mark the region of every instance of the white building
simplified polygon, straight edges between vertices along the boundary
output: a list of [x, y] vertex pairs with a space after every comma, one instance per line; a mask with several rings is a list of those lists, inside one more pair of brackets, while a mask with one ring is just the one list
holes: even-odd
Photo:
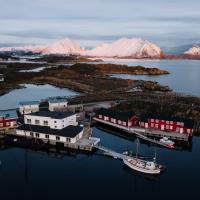
[[0, 74], [0, 82], [4, 82], [4, 78], [3, 74]]
[[49, 101], [49, 110], [52, 111], [56, 111], [64, 109], [66, 109], [68, 104], [67, 100], [63, 98], [56, 98], [52, 99], [49, 99], [48, 103]]
[[76, 122], [76, 114], [69, 112], [58, 112], [42, 111], [24, 115], [24, 118], [25, 124], [35, 125], [42, 126], [46, 126], [51, 128], [52, 129], [62, 129], [70, 125], [75, 126], [79, 123]]
[[16, 129], [16, 135], [26, 137], [41, 139], [44, 141], [48, 141], [56, 143], [63, 143], [61, 144], [70, 143], [75, 143], [80, 139], [83, 137], [83, 127], [78, 125], [76, 121], [76, 115], [72, 113], [66, 112], [55, 112], [45, 111], [42, 111], [38, 112], [24, 115], [24, 122], [26, 123]]
[[39, 106], [40, 102], [38, 101], [29, 101], [25, 102], [20, 102], [19, 105], [19, 112], [22, 114], [27, 114], [35, 112], [38, 112], [39, 110]]

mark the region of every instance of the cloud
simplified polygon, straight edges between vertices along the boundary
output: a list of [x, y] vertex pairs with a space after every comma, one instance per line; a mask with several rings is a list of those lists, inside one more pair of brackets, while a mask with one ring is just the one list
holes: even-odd
[[171, 0], [167, 1], [155, 0], [142, 0], [138, 1], [134, 0], [75, 0], [36, 0], [32, 1], [22, 0], [0, 0], [1, 9], [0, 16], [0, 44], [42, 44], [50, 42], [67, 37], [69, 37], [79, 42], [84, 46], [93, 46], [100, 43], [115, 40], [121, 37], [141, 37], [152, 41], [161, 46], [168, 46], [191, 43], [199, 40], [200, 24], [200, 14], [199, 12], [200, 2], [196, 0], [191, 1], [183, 0]]

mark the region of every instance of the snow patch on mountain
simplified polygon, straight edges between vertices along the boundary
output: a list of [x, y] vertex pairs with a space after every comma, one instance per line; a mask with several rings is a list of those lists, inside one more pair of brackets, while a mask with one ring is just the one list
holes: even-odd
[[189, 50], [184, 52], [184, 54], [194, 56], [200, 56], [200, 46], [196, 45], [193, 45]]
[[109, 44], [107, 43], [102, 44], [91, 50], [86, 50], [83, 54], [87, 56], [98, 57], [123, 57], [142, 58], [160, 58], [162, 54], [162, 50], [157, 46], [149, 41], [138, 38], [134, 38], [130, 39], [126, 38], [123, 38]]

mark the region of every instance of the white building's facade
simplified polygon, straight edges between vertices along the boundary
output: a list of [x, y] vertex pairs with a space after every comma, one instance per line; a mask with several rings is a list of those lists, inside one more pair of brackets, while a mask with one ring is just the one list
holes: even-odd
[[66, 99], [51, 99], [47, 102], [49, 102], [49, 110], [52, 111], [60, 110], [68, 108], [67, 107], [68, 103]]
[[22, 114], [29, 114], [34, 112], [38, 112], [39, 110], [39, 106], [40, 102], [38, 101], [32, 101], [28, 102], [21, 102], [19, 105], [19, 112]]
[[24, 124], [16, 129], [16, 135], [20, 136], [27, 137], [35, 138], [45, 140], [43, 141], [57, 142], [65, 144], [66, 143], [74, 143], [76, 142], [83, 137], [83, 130], [84, 130], [82, 126], [79, 126], [76, 120], [76, 114], [67, 112], [55, 112], [45, 111], [42, 111], [38, 112], [24, 115]]
[[24, 118], [25, 124], [36, 125], [43, 126], [47, 126], [53, 129], [62, 129], [68, 126], [73, 125], [71, 126], [76, 126], [78, 124], [76, 120], [76, 114], [71, 114], [62, 118], [58, 118], [51, 116], [40, 116], [32, 114], [28, 114], [24, 116]]
[[0, 74], [0, 82], [4, 82], [4, 78], [3, 74]]
[[48, 141], [51, 141], [65, 143], [72, 143], [72, 144], [77, 142], [77, 141], [83, 137], [83, 129], [81, 129], [79, 133], [76, 135], [71, 137], [67, 136], [60, 136], [59, 134], [57, 135], [49, 133], [33, 132], [35, 131], [29, 130], [22, 130], [18, 129], [17, 128], [16, 133], [18, 136], [34, 138], [40, 139]]

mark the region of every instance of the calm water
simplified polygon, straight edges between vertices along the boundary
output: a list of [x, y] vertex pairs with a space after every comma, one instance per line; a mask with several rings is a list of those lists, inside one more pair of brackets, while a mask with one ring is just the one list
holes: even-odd
[[[67, 155], [57, 158], [52, 155], [45, 153], [15, 148], [0, 150], [0, 157], [2, 164], [0, 171], [0, 187], [2, 199], [48, 199], [52, 200], [57, 198], [61, 199], [127, 199], [129, 198], [134, 199], [138, 198], [142, 199], [151, 198], [159, 199], [172, 198], [187, 199], [193, 197], [200, 198], [199, 186], [200, 170], [200, 162], [199, 158], [200, 148], [200, 138], [195, 138], [193, 142], [192, 152], [188, 151], [181, 151], [162, 149], [157, 148], [158, 158], [159, 162], [167, 166], [167, 170], [158, 177], [147, 177], [136, 173], [123, 165], [121, 161], [101, 155], [95, 154], [91, 155], [83, 154], [78, 154], [73, 156]], [[99, 130], [94, 127], [94, 135], [100, 137], [104, 145], [112, 148], [121, 152], [130, 149], [135, 149], [135, 142], [126, 140]], [[154, 148], [141, 144], [140, 147], [140, 153], [150, 156], [154, 156]]]
[[115, 60], [111, 59], [107, 59], [103, 62], [107, 63], [126, 64], [130, 66], [143, 65], [141, 66], [150, 67], [158, 67], [165, 70], [169, 71], [171, 74], [167, 75], [157, 76], [146, 76], [120, 75], [114, 75], [117, 77], [123, 78], [136, 79], [149, 80], [156, 81], [163, 85], [167, 85], [176, 92], [187, 93], [194, 95], [200, 96], [200, 61], [196, 60], [142, 60], [137, 60], [129, 59], [131, 60], [117, 59]]
[[3, 109], [14, 108], [18, 107], [19, 102], [22, 101], [36, 100], [40, 100], [43, 98], [45, 98], [55, 96], [72, 96], [77, 95], [79, 94], [75, 92], [68, 89], [57, 88], [53, 86], [49, 85], [42, 85], [38, 86], [30, 84], [26, 84], [25, 87], [26, 88], [18, 89], [14, 90], [2, 96], [0, 96], [0, 110]]

